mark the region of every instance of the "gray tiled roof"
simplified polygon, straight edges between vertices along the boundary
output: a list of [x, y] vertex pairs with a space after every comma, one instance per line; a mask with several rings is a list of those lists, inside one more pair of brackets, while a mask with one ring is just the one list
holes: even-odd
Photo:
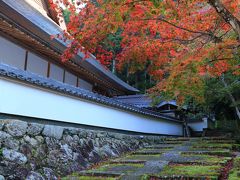
[[[37, 28], [34, 32], [38, 39], [40, 39], [44, 41], [47, 41], [46, 44], [51, 44], [50, 40], [51, 41], [53, 42], [50, 38], [51, 35], [62, 33], [62, 31], [58, 25], [49, 18], [43, 15], [37, 10], [23, 0], [2, 0], [1, 4], [5, 4], [9, 8], [10, 8], [5, 15], [8, 16], [11, 14], [11, 11], [14, 11], [18, 13], [19, 17], [21, 16], [21, 18], [25, 20], [30, 21], [31, 24]], [[101, 75], [99, 76], [103, 78], [107, 78], [110, 82], [117, 84], [126, 90], [130, 92], [135, 93], [139, 91], [135, 88], [127, 84], [101, 65], [96, 59], [93, 55], [85, 60], [83, 60], [85, 54], [81, 53], [77, 53], [79, 54], [75, 57], [74, 61], [90, 71]], [[54, 42], [57, 42], [58, 47], [53, 47], [57, 49], [55, 50], [62, 51], [66, 49], [67, 45], [64, 41], [57, 39], [56, 38]], [[20, 17], [16, 19], [12, 19], [20, 25], [21, 25]], [[42, 37], [44, 37], [47, 36], [46, 40]], [[27, 27], [22, 27], [25, 28]]]
[[[131, 104], [138, 107], [143, 108], [147, 108], [152, 106], [152, 100], [148, 95], [144, 94], [139, 94], [137, 95], [120, 96], [115, 97], [115, 99], [126, 103]], [[170, 100], [172, 101], [161, 101], [154, 107], [161, 107], [167, 104], [175, 106], [177, 106], [176, 101], [174, 100]]]
[[104, 96], [79, 88], [48, 78], [29, 72], [18, 69], [5, 64], [0, 64], [0, 77], [4, 77], [9, 78], [20, 81], [30, 84], [43, 87], [51, 90], [58, 91], [58, 92], [70, 95], [83, 99], [89, 100], [98, 103], [106, 105], [120, 109], [140, 114], [156, 118], [159, 118], [172, 121], [181, 122], [179, 119], [174, 118], [167, 116], [165, 116], [156, 112], [144, 109], [119, 101], [115, 99]]

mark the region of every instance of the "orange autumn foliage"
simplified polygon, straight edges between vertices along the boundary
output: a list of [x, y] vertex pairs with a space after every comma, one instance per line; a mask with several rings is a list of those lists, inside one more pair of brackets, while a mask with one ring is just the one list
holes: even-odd
[[224, 18], [217, 10], [214, 3], [220, 3], [239, 23], [240, 15], [240, 0], [181, 0], [177, 1], [171, 0], [99, 0], [95, 1], [83, 0], [71, 3], [67, 0], [59, 0], [54, 3], [50, 1], [51, 7], [55, 9], [60, 16], [61, 10], [59, 4], [63, 4], [71, 11], [70, 21], [67, 25], [67, 31], [63, 32], [62, 40], [70, 40], [69, 48], [65, 52], [63, 56], [64, 61], [69, 59], [80, 51], [85, 53], [87, 58], [89, 53], [97, 53], [96, 56], [102, 64], [108, 64], [112, 57], [112, 53], [104, 50], [101, 44], [108, 35], [116, 33], [120, 28], [122, 31], [121, 51], [116, 56], [118, 66], [121, 67], [128, 62], [132, 61], [138, 64], [146, 64], [151, 61], [148, 71], [160, 83], [150, 92], [171, 92], [171, 95], [180, 101], [184, 101], [184, 96], [192, 96], [201, 101], [201, 96], [200, 92], [196, 92], [203, 86], [203, 81], [201, 76], [207, 75], [212, 76], [219, 76], [227, 71], [231, 71], [235, 74], [240, 74], [239, 65], [239, 55], [240, 37], [233, 25]]

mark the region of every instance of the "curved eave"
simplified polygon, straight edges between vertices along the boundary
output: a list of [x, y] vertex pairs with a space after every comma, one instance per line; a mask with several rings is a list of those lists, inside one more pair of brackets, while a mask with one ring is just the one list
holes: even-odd
[[[58, 25], [53, 21], [49, 18], [43, 15], [24, 1], [20, 1], [10, 0], [3, 0], [0, 4], [0, 12], [13, 21], [18, 24], [20, 28], [27, 29], [33, 35], [35, 39], [39, 40], [39, 42], [44, 42], [44, 44], [52, 48], [57, 52], [61, 54], [63, 53], [67, 46], [67, 44], [57, 39], [51, 40], [49, 36], [63, 32]], [[116, 76], [102, 66], [93, 56], [83, 61], [84, 54], [80, 53], [74, 57], [73, 62], [78, 64], [89, 71], [93, 72], [97, 76], [115, 85], [119, 90], [128, 94], [134, 94], [140, 91], [121, 80]]]

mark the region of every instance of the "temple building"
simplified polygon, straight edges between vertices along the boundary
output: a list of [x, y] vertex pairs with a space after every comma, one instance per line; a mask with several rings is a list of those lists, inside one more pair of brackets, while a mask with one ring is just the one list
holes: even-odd
[[53, 12], [49, 8], [46, 0], [2, 0], [0, 3], [0, 97], [1, 101], [0, 110], [1, 114], [13, 115], [51, 121], [91, 126], [140, 133], [183, 136], [183, 122], [169, 111], [176, 109], [176, 104], [172, 103], [166, 103], [161, 106], [167, 112], [154, 111], [148, 108], [143, 108], [123, 100], [123, 96], [136, 96], [139, 91], [121, 80], [101, 65], [93, 55], [84, 61], [84, 54], [80, 53], [67, 62], [61, 62], [61, 55], [66, 48], [67, 44], [59, 39], [51, 39], [51, 35], [61, 33], [65, 27], [64, 23], [60, 23]]
[[154, 104], [152, 98], [150, 97], [146, 94], [138, 94], [134, 95], [129, 95], [119, 96], [115, 97], [115, 99], [126, 103], [131, 104], [140, 108], [158, 112], [165, 115], [177, 118], [180, 118], [180, 112], [184, 110], [186, 108], [182, 108], [181, 111], [178, 108], [178, 106], [175, 100], [167, 101], [162, 100], [160, 101], [156, 104]]

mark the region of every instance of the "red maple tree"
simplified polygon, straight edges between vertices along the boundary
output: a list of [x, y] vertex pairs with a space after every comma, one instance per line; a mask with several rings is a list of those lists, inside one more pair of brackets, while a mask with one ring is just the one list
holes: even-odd
[[71, 41], [63, 56], [63, 60], [67, 60], [80, 51], [85, 52], [87, 57], [89, 52], [94, 53], [103, 64], [111, 59], [112, 53], [104, 50], [102, 43], [109, 34], [113, 34], [120, 29], [122, 30], [121, 52], [116, 55], [119, 67], [130, 61], [133, 61], [138, 64], [146, 64], [151, 62], [148, 68], [149, 73], [155, 77], [159, 82], [150, 92], [171, 92], [169, 95], [183, 101], [184, 97], [190, 95], [201, 101], [201, 88], [203, 85], [202, 75], [219, 76], [223, 73], [230, 71], [239, 76], [240, 72], [239, 68], [240, 26], [240, 0], [125, 0], [97, 0], [93, 1], [85, 0], [78, 1], [71, 3], [67, 0], [59, 0], [54, 3], [50, 1], [51, 7], [55, 9], [61, 17], [61, 3], [71, 12], [70, 17], [70, 21], [67, 25], [67, 31], [63, 31], [62, 39]]

